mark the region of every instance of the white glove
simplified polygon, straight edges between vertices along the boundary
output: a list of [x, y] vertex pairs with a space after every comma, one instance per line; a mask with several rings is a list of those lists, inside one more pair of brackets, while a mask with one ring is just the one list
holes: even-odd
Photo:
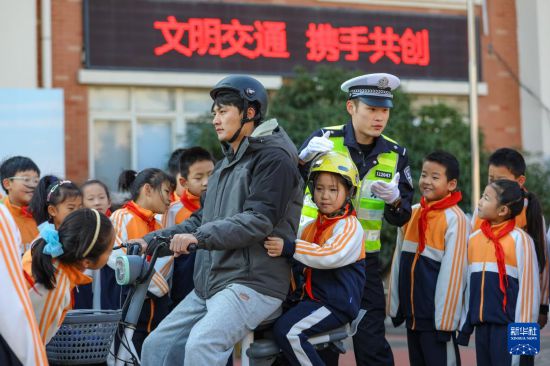
[[398, 200], [400, 196], [400, 192], [398, 188], [400, 174], [396, 173], [393, 179], [388, 183], [381, 181], [377, 181], [371, 184], [371, 192], [388, 204], [391, 204]]
[[309, 142], [307, 146], [299, 153], [299, 158], [304, 162], [308, 162], [312, 160], [316, 155], [326, 153], [332, 150], [335, 144], [328, 138], [332, 131], [326, 131], [321, 138], [317, 136], [312, 138]]

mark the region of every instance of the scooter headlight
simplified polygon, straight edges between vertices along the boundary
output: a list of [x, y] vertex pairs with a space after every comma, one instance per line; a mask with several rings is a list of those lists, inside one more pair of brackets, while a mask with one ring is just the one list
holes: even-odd
[[119, 285], [128, 285], [130, 282], [130, 266], [129, 261], [127, 256], [120, 256], [116, 258], [115, 267], [115, 274], [116, 280]]

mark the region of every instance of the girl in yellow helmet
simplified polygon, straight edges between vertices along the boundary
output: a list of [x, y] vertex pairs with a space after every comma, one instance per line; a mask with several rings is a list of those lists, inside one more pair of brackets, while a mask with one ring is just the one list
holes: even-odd
[[288, 256], [301, 264], [305, 277], [305, 284], [303, 288], [302, 300], [275, 322], [274, 331], [275, 339], [285, 356], [292, 365], [311, 364], [325, 364], [308, 340], [312, 336], [338, 327], [353, 320], [358, 314], [365, 280], [364, 257], [364, 232], [355, 214], [352, 202], [358, 187], [359, 177], [355, 165], [347, 156], [334, 152], [330, 152], [313, 161], [307, 184], [318, 210], [317, 219], [300, 228], [296, 242], [286, 242], [277, 237], [268, 237], [264, 244], [270, 256]]

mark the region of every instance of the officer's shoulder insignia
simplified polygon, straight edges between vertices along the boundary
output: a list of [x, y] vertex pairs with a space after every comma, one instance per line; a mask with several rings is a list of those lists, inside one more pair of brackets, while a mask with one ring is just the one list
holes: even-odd
[[325, 127], [320, 130], [320, 135], [318, 136], [322, 136], [325, 132], [330, 131], [330, 137], [340, 137], [344, 136], [344, 131], [342, 127], [343, 126], [333, 126], [329, 127]]

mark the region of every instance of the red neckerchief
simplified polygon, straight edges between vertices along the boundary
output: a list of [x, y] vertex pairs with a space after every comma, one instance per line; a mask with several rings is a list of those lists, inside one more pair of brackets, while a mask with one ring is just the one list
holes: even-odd
[[29, 210], [29, 206], [22, 206], [21, 209], [21, 213], [23, 217], [29, 218], [33, 218], [33, 216], [31, 212]]
[[329, 217], [325, 215], [322, 215], [319, 211], [315, 224], [315, 232], [313, 240], [314, 243], [321, 244], [319, 241], [322, 234], [329, 226], [333, 224], [337, 221], [349, 215], [356, 215], [355, 209], [350, 212], [350, 206], [351, 205], [347, 204], [344, 209], [344, 213], [341, 215], [333, 217]]
[[505, 236], [512, 231], [515, 227], [515, 219], [511, 219], [502, 229], [501, 231], [495, 234], [493, 230], [489, 221], [483, 220], [480, 227], [484, 235], [493, 242], [495, 249], [495, 254], [497, 261], [498, 270], [499, 278], [499, 283], [500, 289], [503, 294], [503, 304], [502, 302], [503, 311], [505, 311], [507, 300], [506, 288], [508, 287], [508, 282], [506, 272], [505, 260], [505, 256], [502, 245], [499, 240], [500, 239]]
[[105, 213], [106, 216], [109, 217], [112, 215], [112, 212], [110, 208], [108, 208]]
[[[350, 206], [351, 205], [347, 204], [342, 215], [337, 216], [333, 217], [328, 217], [318, 212], [318, 216], [315, 223], [315, 232], [313, 242], [320, 245], [319, 241], [321, 236], [325, 230], [339, 220], [346, 217], [350, 215], [356, 216], [355, 210], [350, 212]], [[312, 286], [312, 270], [309, 266], [304, 269], [305, 281], [304, 288], [306, 292], [310, 299], [317, 300], [313, 295]]]
[[185, 208], [192, 212], [194, 212], [200, 208], [200, 198], [195, 196], [191, 194], [187, 189], [182, 195], [180, 198], [180, 202], [182, 203]]
[[143, 213], [140, 208], [135, 202], [131, 200], [126, 203], [123, 207], [129, 210], [130, 211], [142, 220], [147, 223], [148, 229], [151, 232], [156, 230], [155, 223], [156, 223], [154, 215], [148, 216]]
[[9, 197], [6, 197], [5, 205], [10, 207], [15, 211], [19, 213], [20, 213], [21, 216], [28, 218], [33, 218], [33, 216], [31, 212], [29, 210], [29, 206], [17, 206], [12, 203], [9, 199]]
[[421, 207], [420, 212], [420, 217], [418, 221], [419, 239], [419, 243], [417, 251], [419, 254], [422, 253], [425, 248], [426, 240], [426, 234], [428, 226], [428, 221], [427, 216], [430, 211], [439, 210], [443, 210], [453, 206], [457, 204], [462, 200], [462, 196], [461, 192], [452, 192], [451, 194], [441, 200], [434, 203], [430, 205], [426, 201], [424, 197], [421, 197], [420, 203]]

